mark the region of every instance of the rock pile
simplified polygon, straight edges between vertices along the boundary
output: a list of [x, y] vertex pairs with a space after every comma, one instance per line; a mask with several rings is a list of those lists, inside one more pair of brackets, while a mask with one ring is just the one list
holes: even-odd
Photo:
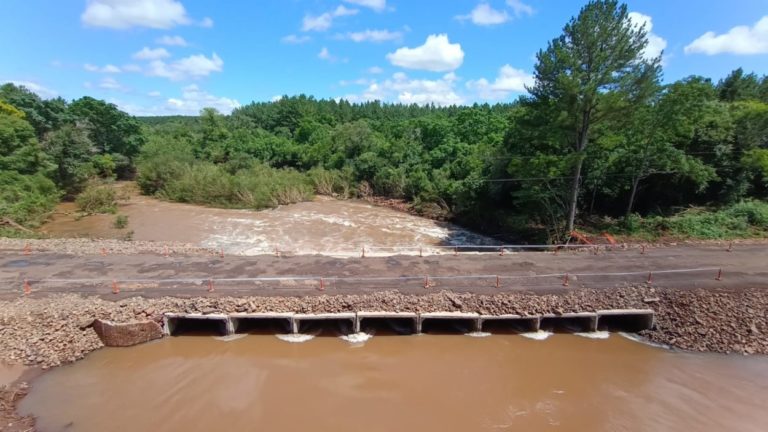
[[46, 368], [78, 360], [88, 353], [103, 346], [94, 330], [87, 325], [97, 319], [121, 323], [144, 321], [162, 322], [162, 314], [166, 312], [186, 313], [283, 312], [316, 313], [374, 310], [424, 312], [447, 311], [478, 312], [484, 314], [515, 314], [524, 315], [632, 308], [651, 308], [657, 312], [657, 328], [642, 334], [651, 341], [687, 350], [752, 354], [768, 354], [768, 291], [758, 289], [717, 292], [702, 290], [664, 290], [645, 287], [626, 287], [609, 290], [578, 289], [562, 295], [555, 294], [509, 293], [490, 295], [462, 294], [443, 292], [420, 295], [407, 295], [392, 291], [373, 294], [306, 297], [280, 297], [164, 298], [154, 299], [134, 298], [113, 302], [91, 297], [60, 295], [38, 299], [24, 298], [9, 302], [0, 302], [0, 359], [10, 363], [42, 366]]

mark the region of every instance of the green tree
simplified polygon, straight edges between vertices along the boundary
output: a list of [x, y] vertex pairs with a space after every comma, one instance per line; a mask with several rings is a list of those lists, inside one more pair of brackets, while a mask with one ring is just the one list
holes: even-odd
[[577, 211], [583, 163], [590, 140], [590, 133], [595, 125], [613, 116], [626, 115], [652, 96], [660, 77], [660, 57], [645, 60], [643, 53], [648, 44], [647, 29], [632, 24], [629, 18], [626, 5], [620, 4], [615, 0], [593, 0], [581, 9], [580, 13], [566, 25], [561, 36], [551, 41], [546, 50], [538, 51], [535, 72], [536, 85], [529, 89], [535, 105], [551, 113], [551, 121], [565, 131], [565, 137], [575, 156], [568, 206], [567, 231], [572, 231]]
[[46, 173], [51, 169], [50, 161], [41, 148], [31, 125], [24, 119], [15, 114], [8, 114], [0, 111], [0, 171], [13, 171], [23, 174], [33, 174], [41, 172]]
[[748, 100], [760, 100], [760, 81], [755, 73], [745, 74], [742, 68], [738, 68], [730, 73], [727, 77], [718, 82], [717, 89], [720, 100], [728, 102], [732, 102]]
[[[118, 109], [115, 105], [89, 97], [83, 97], [71, 103], [68, 110], [77, 120], [87, 122], [89, 132], [89, 136], [99, 154], [106, 154], [119, 155], [127, 159], [128, 166], [118, 167], [118, 175], [125, 178], [129, 173], [131, 163], [145, 141], [140, 125], [136, 119]], [[116, 161], [121, 158], [113, 156]]]
[[96, 151], [87, 129], [81, 126], [69, 124], [46, 135], [43, 143], [43, 147], [47, 154], [51, 156], [56, 168], [53, 172], [52, 177], [56, 184], [69, 195], [72, 196], [82, 191], [89, 177], [94, 171], [94, 167], [90, 162]]

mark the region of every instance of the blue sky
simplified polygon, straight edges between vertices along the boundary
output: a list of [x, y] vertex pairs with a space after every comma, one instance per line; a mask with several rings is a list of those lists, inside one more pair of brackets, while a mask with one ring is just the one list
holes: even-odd
[[[559, 33], [566, 22], [586, 1], [564, 0], [284, 0], [218, 1], [208, 0], [5, 0], [0, 20], [0, 38], [3, 54], [0, 58], [0, 81], [22, 82], [45, 97], [56, 95], [70, 99], [89, 94], [115, 103], [123, 109], [137, 115], [194, 114], [206, 105], [227, 112], [238, 105], [303, 93], [320, 98], [347, 98], [354, 101], [380, 99], [393, 102], [450, 104], [514, 100], [530, 82], [535, 53]], [[664, 77], [667, 82], [697, 73], [717, 80], [738, 66], [763, 74], [768, 73], [768, 0], [706, 0], [690, 1], [628, 0], [633, 19], [651, 28], [650, 56], [664, 49]]]

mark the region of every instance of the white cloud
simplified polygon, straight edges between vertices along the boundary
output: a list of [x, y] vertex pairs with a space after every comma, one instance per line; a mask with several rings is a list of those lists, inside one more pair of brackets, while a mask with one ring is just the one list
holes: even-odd
[[172, 55], [164, 48], [159, 48], [151, 49], [145, 46], [141, 51], [134, 53], [132, 57], [138, 60], [156, 60], [169, 57]]
[[[123, 110], [133, 115], [140, 116], [177, 115], [197, 115], [203, 108], [212, 107], [225, 114], [229, 114], [232, 110], [241, 106], [237, 100], [229, 98], [216, 96], [206, 92], [195, 85], [190, 85], [183, 88], [181, 96], [176, 98], [169, 98], [159, 105], [144, 106], [130, 103], [126, 103], [118, 100], [111, 100]], [[159, 96], [159, 92], [150, 92], [150, 97], [155, 97]]]
[[86, 71], [90, 72], [105, 73], [119, 73], [123, 71], [120, 68], [114, 65], [110, 64], [104, 65], [106, 66], [101, 67], [91, 64], [87, 63], [83, 66]]
[[311, 38], [308, 36], [298, 36], [294, 34], [291, 34], [286, 36], [281, 39], [282, 42], [288, 44], [302, 44], [311, 41]]
[[327, 47], [323, 47], [319, 53], [318, 53], [317, 57], [321, 59], [329, 62], [334, 63], [338, 61], [345, 63], [349, 60], [345, 58], [344, 59], [340, 59], [336, 56], [331, 54]]
[[204, 17], [199, 23], [200, 26], [204, 28], [212, 28], [214, 25], [214, 21], [209, 17]]
[[708, 55], [713, 55], [725, 53], [744, 55], [763, 54], [768, 53], [768, 15], [763, 17], [751, 27], [743, 25], [731, 28], [727, 33], [719, 35], [711, 31], [707, 32], [685, 47], [685, 54], [696, 53], [702, 53]]
[[382, 68], [377, 66], [373, 66], [373, 67], [368, 68], [367, 72], [370, 74], [380, 74], [384, 72]]
[[141, 72], [141, 70], [142, 70], [140, 66], [135, 64], [125, 64], [127, 65], [123, 65], [122, 70], [125, 72]]
[[116, 91], [126, 91], [127, 89], [115, 79], [111, 77], [104, 77], [97, 85], [97, 87], [107, 90]]
[[342, 0], [345, 2], [353, 4], [364, 7], [367, 7], [377, 12], [380, 12], [386, 9], [386, 0]]
[[512, 93], [519, 93], [526, 92], [526, 86], [532, 86], [535, 82], [533, 75], [529, 74], [522, 70], [514, 68], [507, 64], [500, 68], [498, 75], [492, 83], [484, 78], [468, 81], [466, 87], [475, 92], [481, 99], [492, 100], [500, 100], [505, 99]]
[[318, 58], [325, 60], [331, 60], [332, 58], [328, 49], [326, 48], [328, 47], [323, 47], [319, 53], [318, 56]]
[[423, 45], [413, 48], [404, 47], [400, 48], [393, 53], [387, 54], [386, 58], [394, 65], [399, 66], [404, 68], [426, 70], [436, 72], [443, 72], [455, 70], [463, 64], [464, 54], [460, 44], [451, 44], [446, 34], [430, 35]]
[[530, 5], [526, 4], [521, 0], [507, 0], [506, 2], [509, 7], [514, 11], [515, 16], [519, 17], [523, 15], [532, 15], [536, 12]]
[[163, 45], [172, 46], [181, 46], [183, 47], [188, 45], [186, 40], [180, 36], [174, 36], [166, 35], [156, 39], [156, 43]]
[[402, 32], [395, 32], [387, 30], [375, 30], [365, 29], [367, 30], [356, 32], [349, 32], [345, 34], [336, 35], [340, 39], [347, 39], [356, 42], [380, 42], [401, 40], [403, 36]]
[[15, 85], [24, 87], [44, 99], [52, 98], [57, 96], [59, 94], [55, 91], [47, 88], [39, 84], [32, 81], [18, 80], [0, 80], [0, 83], [10, 83]]
[[339, 81], [339, 85], [343, 87], [354, 85], [363, 86], [368, 85], [373, 82], [373, 81], [366, 78], [359, 78], [355, 80], [343, 80]]
[[189, 24], [190, 20], [183, 5], [179, 1], [173, 0], [88, 0], [85, 10], [81, 16], [81, 20], [85, 25], [95, 27], [104, 27], [118, 29], [125, 29], [133, 27], [143, 27], [167, 29], [179, 25]]
[[510, 17], [506, 11], [501, 11], [494, 9], [487, 3], [480, 3], [467, 15], [456, 16], [455, 18], [459, 20], [469, 20], [474, 24], [482, 26], [489, 26], [501, 24], [508, 21]]
[[334, 18], [345, 16], [356, 15], [360, 10], [347, 8], [340, 4], [333, 12], [327, 12], [317, 16], [308, 15], [304, 17], [302, 28], [303, 31], [327, 31], [333, 24]]
[[229, 114], [234, 109], [240, 107], [240, 103], [237, 100], [224, 97], [218, 97], [210, 94], [202, 90], [197, 86], [193, 84], [183, 88], [181, 98], [171, 98], [167, 100], [166, 107], [170, 110], [175, 111], [180, 114], [198, 114], [203, 108], [212, 107], [225, 114]]
[[458, 79], [454, 73], [449, 73], [436, 80], [410, 79], [405, 73], [397, 72], [392, 77], [381, 82], [369, 81], [368, 87], [359, 94], [348, 94], [343, 98], [352, 102], [358, 102], [378, 100], [382, 101], [399, 102], [405, 104], [417, 104], [421, 105], [432, 104], [443, 106], [463, 104], [465, 100], [455, 92], [455, 86]]
[[652, 33], [653, 26], [652, 17], [636, 12], [631, 12], [627, 15], [630, 21], [633, 25], [644, 27], [648, 34], [648, 44], [643, 53], [643, 57], [649, 60], [659, 57], [667, 46], [667, 41], [656, 34]]
[[153, 97], [160, 97], [161, 95], [162, 94], [158, 91], [151, 91], [147, 93], [148, 96]]
[[167, 78], [176, 81], [207, 76], [214, 72], [219, 72], [223, 70], [223, 60], [215, 53], [209, 58], [202, 54], [194, 55], [169, 63], [159, 60], [151, 61], [148, 67], [147, 74], [151, 76], [155, 76]]

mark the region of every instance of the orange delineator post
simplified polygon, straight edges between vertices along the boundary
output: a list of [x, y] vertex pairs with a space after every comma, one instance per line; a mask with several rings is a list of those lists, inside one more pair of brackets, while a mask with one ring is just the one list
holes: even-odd
[[106, 256], [107, 255], [107, 251], [106, 248], [101, 248], [101, 254], [102, 256]]
[[320, 281], [319, 290], [320, 291], [325, 291], [324, 279], [322, 278], [320, 278], [319, 283]]
[[610, 234], [606, 232], [605, 231], [602, 235], [609, 243], [609, 244], [613, 246], [617, 244], [617, 243], [614, 237]]
[[496, 276], [496, 288], [499, 289], [500, 287], [500, 278], [497, 274]]
[[31, 247], [29, 243], [26, 243], [24, 248], [23, 250], [23, 254], [26, 255], [30, 255], [31, 253]]
[[718, 269], [718, 272], [716, 277], [715, 280], [720, 281], [722, 280], [722, 268]]
[[210, 292], [214, 292], [213, 281], [214, 280], [210, 279], [208, 281], [208, 287], [207, 291]]
[[575, 230], [571, 232], [571, 237], [575, 238], [579, 241], [585, 244], [591, 245], [592, 243], [586, 236]]
[[499, 256], [504, 256], [504, 252], [505, 253], [503, 246], [502, 248], [501, 246]]
[[119, 294], [120, 290], [117, 281], [113, 279], [112, 284], [112, 293], [115, 294]]
[[652, 276], [652, 272], [649, 272], [648, 275], [647, 280], [647, 284], [652, 284], [653, 281]]
[[641, 245], [641, 254], [645, 254], [645, 245]]
[[427, 275], [424, 280], [424, 288], [426, 289], [430, 288], [429, 276]]
[[23, 291], [24, 295], [28, 295], [31, 294], [31, 287], [28, 280], [26, 278], [24, 281], [23, 287]]
[[567, 287], [568, 285], [569, 287], [569, 274], [567, 273], [565, 273], [562, 285]]
[[732, 252], [733, 242], [731, 242], [733, 241], [729, 242], [729, 245], [727, 249], [725, 250], [728, 252]]
[[365, 248], [364, 245], [361, 249], [361, 258], [365, 258], [366, 257], [365, 254]]
[[224, 252], [223, 248], [220, 248], [219, 256], [223, 259], [224, 257]]

